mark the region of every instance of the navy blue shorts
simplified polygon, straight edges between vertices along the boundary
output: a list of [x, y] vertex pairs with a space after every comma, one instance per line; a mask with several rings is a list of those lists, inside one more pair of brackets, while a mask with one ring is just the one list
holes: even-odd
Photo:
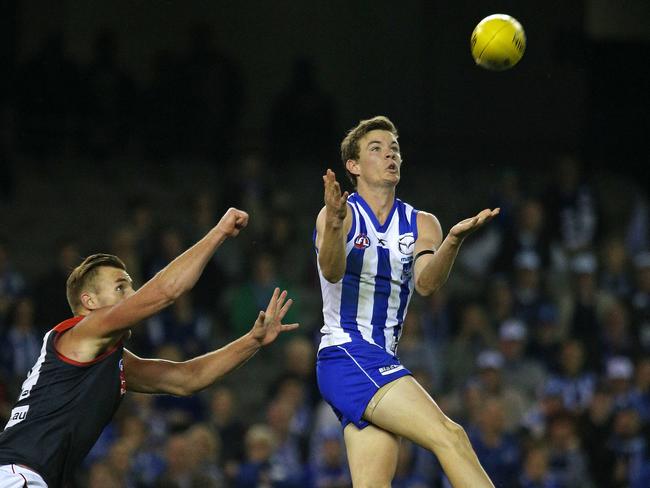
[[347, 343], [340, 345], [323, 348], [318, 354], [316, 367], [318, 384], [321, 393], [323, 397], [333, 409], [344, 427], [351, 422], [356, 426], [361, 429], [370, 424], [361, 418], [368, 404], [379, 388], [401, 377], [412, 374], [396, 358], [378, 346], [368, 343]]

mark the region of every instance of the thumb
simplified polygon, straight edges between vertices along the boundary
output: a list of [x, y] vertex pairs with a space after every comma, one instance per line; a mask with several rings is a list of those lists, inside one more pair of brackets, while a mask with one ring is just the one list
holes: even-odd
[[260, 311], [258, 315], [257, 322], [258, 322], [263, 325], [265, 318], [266, 315], [264, 311]]

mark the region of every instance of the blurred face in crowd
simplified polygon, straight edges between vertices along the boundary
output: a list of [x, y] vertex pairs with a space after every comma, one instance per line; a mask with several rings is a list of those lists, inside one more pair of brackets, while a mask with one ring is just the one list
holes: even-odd
[[541, 482], [548, 473], [548, 454], [546, 450], [541, 448], [532, 448], [525, 457], [524, 471], [529, 479], [534, 482]]
[[650, 293], [650, 266], [645, 266], [637, 269], [636, 274], [636, 280], [638, 290], [643, 292]]
[[605, 269], [612, 274], [624, 273], [627, 260], [627, 255], [624, 244], [620, 239], [613, 239], [608, 241], [604, 248], [602, 262]]
[[619, 411], [615, 416], [613, 429], [616, 434], [624, 438], [631, 438], [637, 435], [640, 429], [640, 420], [638, 412], [632, 408]]
[[487, 434], [493, 434], [498, 435], [503, 432], [505, 424], [504, 410], [503, 405], [499, 400], [493, 398], [487, 400], [484, 404], [482, 411], [479, 415], [479, 424], [481, 431]]
[[250, 462], [261, 463], [268, 461], [272, 454], [274, 449], [275, 439], [273, 434], [269, 427], [265, 425], [259, 424], [251, 427], [247, 432], [245, 440], [247, 458]]
[[462, 322], [461, 327], [463, 331], [468, 334], [471, 334], [480, 332], [487, 328], [488, 323], [483, 310], [481, 306], [477, 304], [468, 304], [463, 310], [461, 320]]
[[604, 321], [603, 325], [609, 340], [615, 343], [621, 343], [628, 339], [628, 324], [627, 311], [625, 307], [621, 302], [616, 301], [611, 303], [605, 312]]
[[523, 356], [524, 350], [524, 341], [516, 339], [501, 339], [499, 342], [499, 348], [506, 360], [514, 360], [519, 359]]
[[646, 393], [650, 391], [650, 357], [645, 357], [639, 361], [636, 368], [636, 386], [639, 391]]
[[232, 417], [234, 406], [234, 399], [232, 391], [226, 388], [218, 388], [213, 394], [211, 398], [211, 410], [213, 418], [218, 422], [228, 420]]
[[572, 341], [565, 344], [562, 350], [560, 359], [562, 368], [566, 374], [570, 376], [578, 374], [582, 369], [584, 362], [584, 351], [582, 345], [578, 342]]
[[517, 267], [515, 274], [515, 279], [517, 287], [522, 289], [535, 290], [539, 289], [540, 279], [540, 273], [539, 269], [530, 267]]
[[298, 336], [291, 339], [287, 344], [285, 350], [285, 364], [287, 370], [303, 378], [311, 376], [314, 367], [315, 359], [315, 352], [314, 347], [310, 341], [306, 338]]
[[337, 467], [342, 464], [343, 452], [340, 440], [336, 438], [329, 438], [324, 440], [322, 446], [322, 451], [323, 461], [326, 466], [331, 467]]
[[576, 441], [574, 422], [567, 416], [560, 416], [551, 421], [549, 428], [549, 437], [551, 445], [556, 449], [565, 450], [574, 446]]
[[543, 223], [543, 208], [539, 201], [529, 200], [524, 203], [519, 213], [519, 224], [520, 230], [536, 234], [541, 230]]

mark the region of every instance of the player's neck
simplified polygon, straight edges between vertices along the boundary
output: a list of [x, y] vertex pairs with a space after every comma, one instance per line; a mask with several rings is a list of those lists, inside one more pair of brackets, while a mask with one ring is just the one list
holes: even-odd
[[395, 187], [379, 187], [359, 186], [357, 192], [369, 205], [379, 222], [383, 224], [388, 216], [393, 206], [395, 199]]

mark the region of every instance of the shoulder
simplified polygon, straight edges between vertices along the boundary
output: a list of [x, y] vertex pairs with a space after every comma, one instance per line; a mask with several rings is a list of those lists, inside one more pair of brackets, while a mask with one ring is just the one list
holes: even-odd
[[428, 212], [422, 211], [418, 211], [417, 216], [417, 220], [418, 226], [421, 230], [426, 228], [437, 229], [441, 229], [440, 223], [437, 217], [433, 214]]
[[417, 215], [418, 241], [424, 242], [428, 246], [433, 245], [436, 249], [442, 241], [443, 235], [442, 228], [436, 216], [428, 212], [420, 211]]

